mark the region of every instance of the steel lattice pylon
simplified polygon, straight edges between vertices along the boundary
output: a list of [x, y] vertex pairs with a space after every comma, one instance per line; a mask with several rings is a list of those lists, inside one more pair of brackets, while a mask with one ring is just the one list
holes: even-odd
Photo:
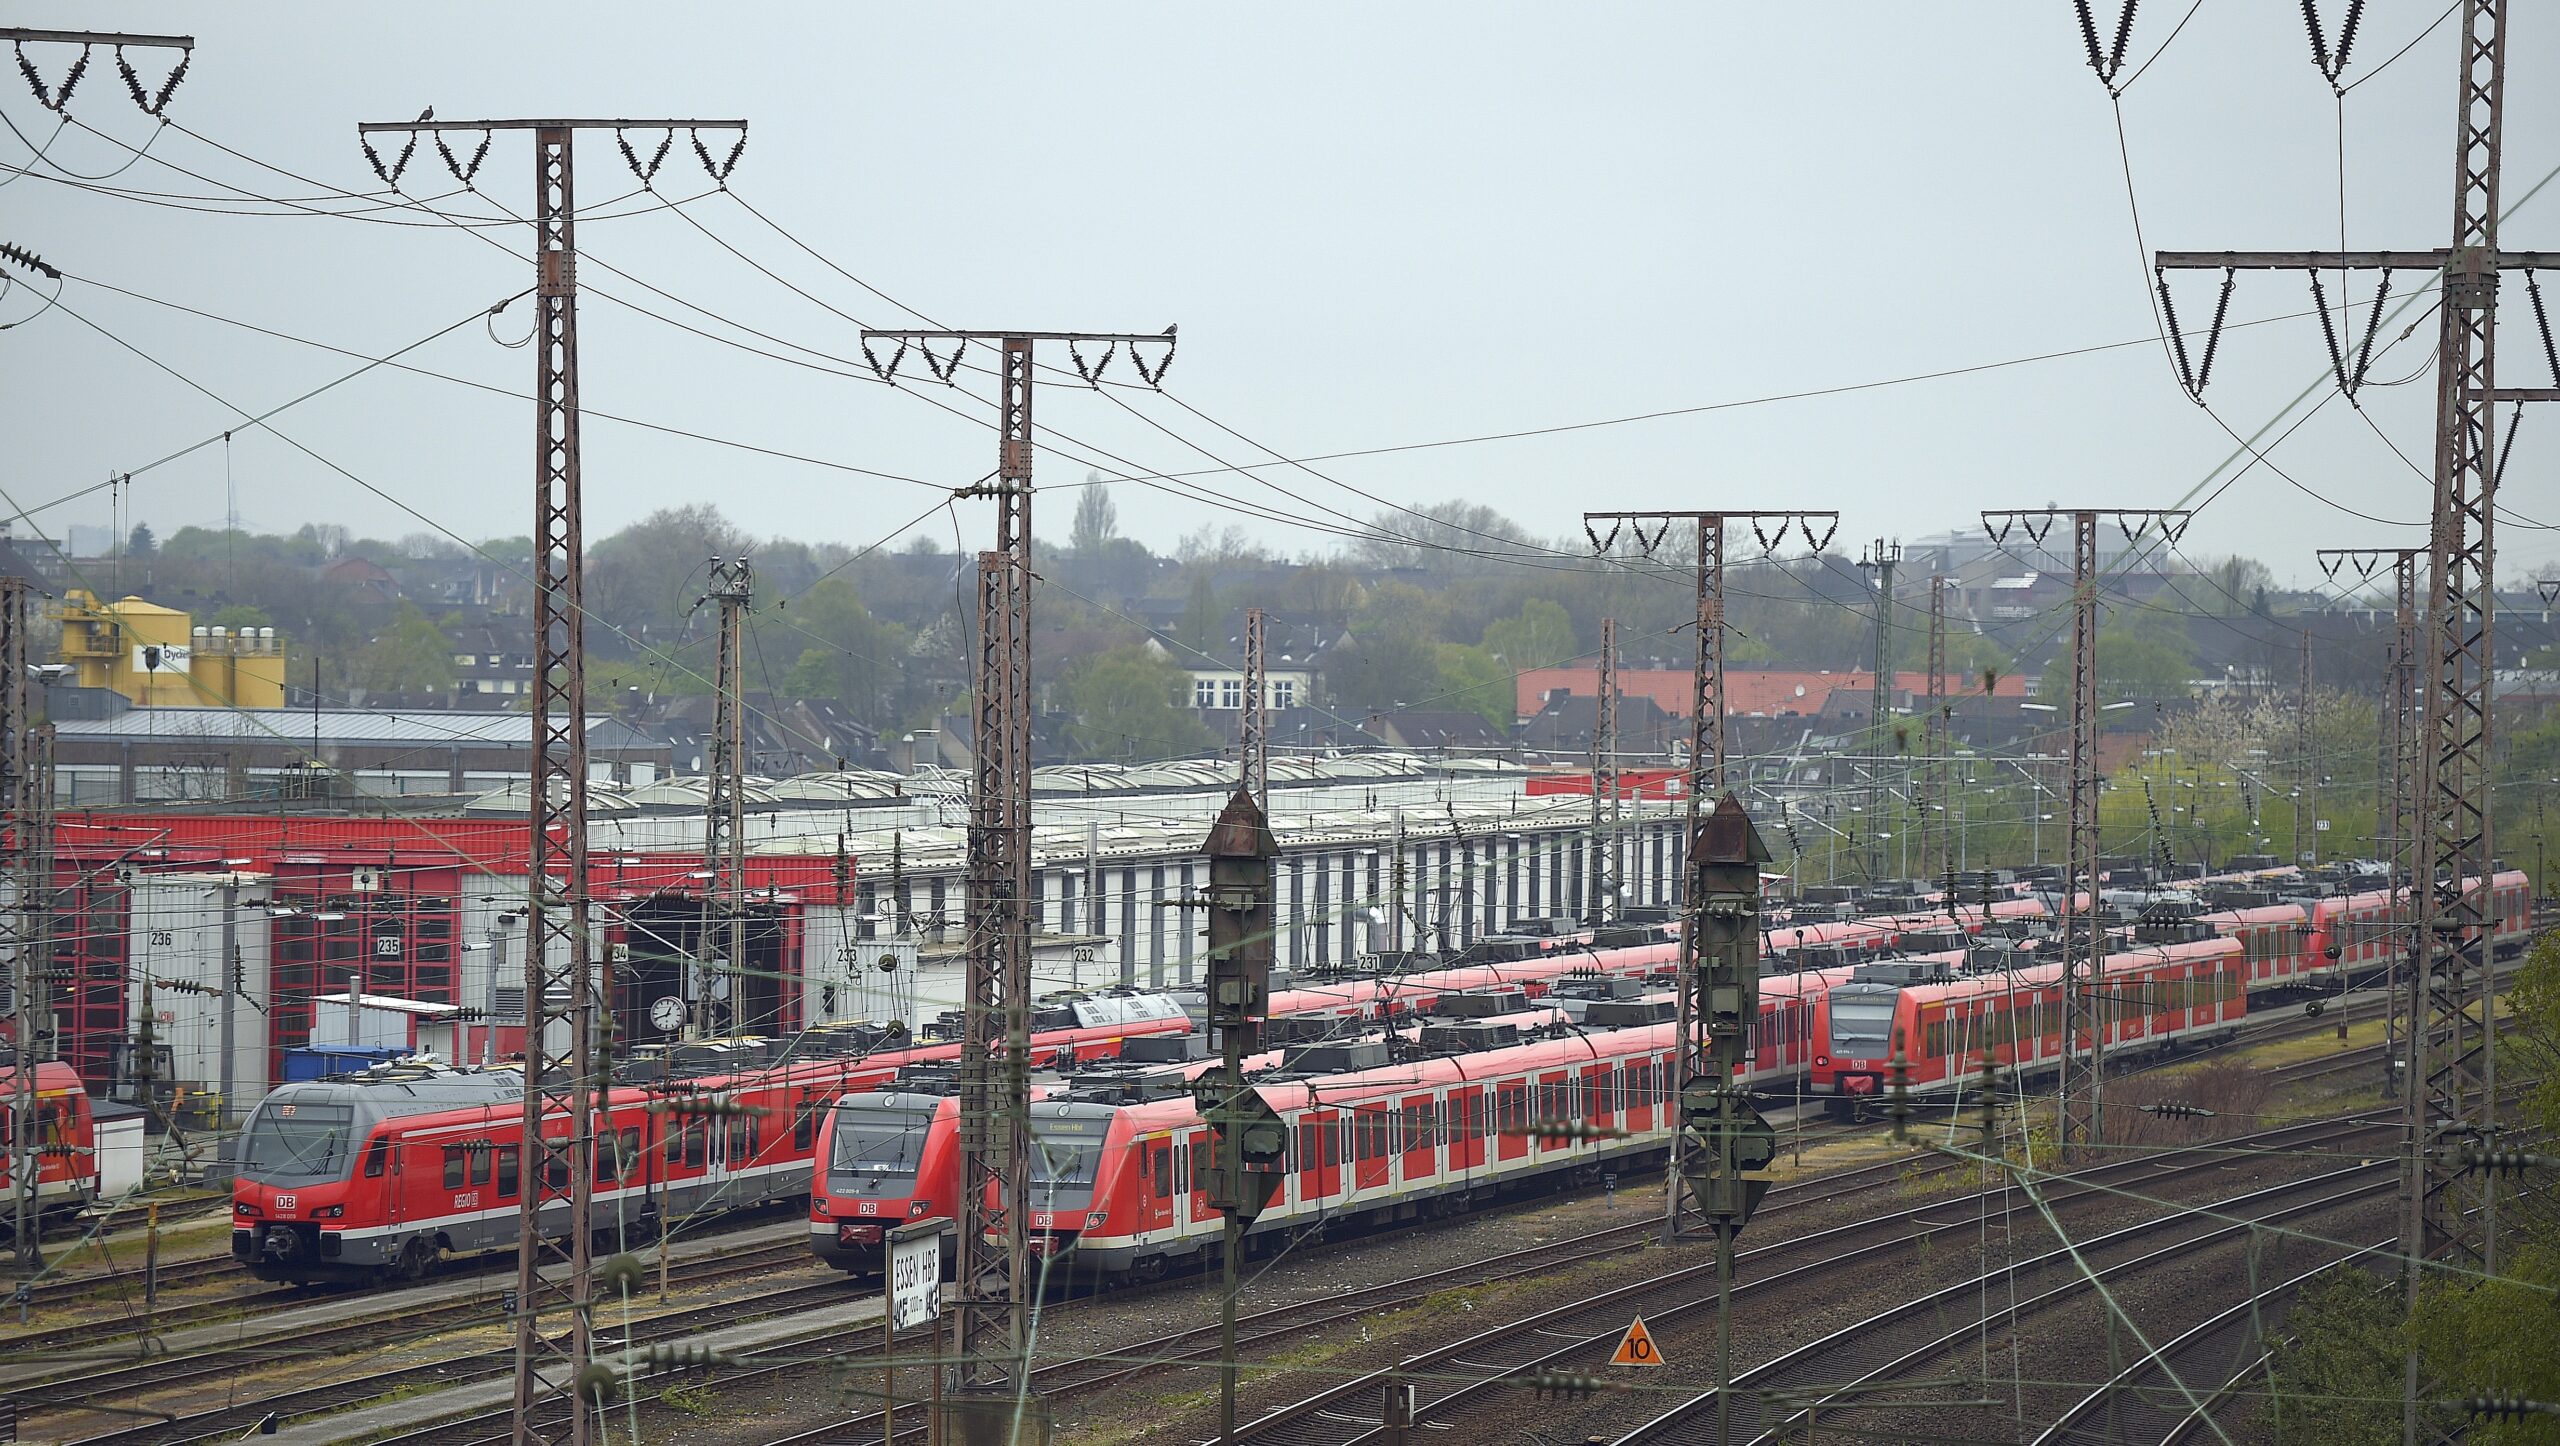
[[[2413, 840], [2416, 772], [2412, 751], [2418, 732], [2417, 651], [2418, 647], [2417, 564], [2430, 554], [2426, 548], [2320, 549], [2315, 555], [2328, 576], [2336, 577], [2341, 567], [2352, 565], [2359, 578], [2370, 578], [2387, 563], [2392, 575], [2395, 625], [2387, 643], [2377, 720], [2377, 849], [2386, 865], [2394, 899], [2390, 950], [2391, 982], [2385, 1037], [2396, 1045], [2403, 1037], [2407, 992], [2402, 986], [2401, 961], [2415, 957], [2414, 897], [2408, 890]], [[2395, 1070], [2403, 1059], [2396, 1047], [2390, 1054]]]
[[1245, 615], [1243, 712], [1240, 721], [1239, 748], [1242, 782], [1259, 808], [1269, 812], [1268, 736], [1268, 684], [1265, 659], [1266, 621], [1263, 609], [1251, 606]]
[[0, 885], [8, 889], [7, 907], [0, 909], [0, 954], [5, 954], [11, 995], [13, 1076], [7, 1139], [14, 1255], [22, 1270], [42, 1268], [37, 1191], [41, 1130], [36, 1101], [36, 1064], [52, 1058], [56, 1029], [51, 1002], [51, 773], [48, 728], [33, 723], [37, 710], [30, 665], [32, 586], [25, 578], [0, 576]]
[[[726, 993], [735, 1023], [735, 1002], [742, 998], [746, 912], [744, 786], [747, 770], [743, 698], [743, 622], [752, 602], [754, 572], [744, 556], [731, 560], [712, 558], [706, 598], [717, 607], [714, 710], [705, 793], [705, 871], [709, 875], [703, 895], [703, 928], [696, 944], [697, 957], [714, 953], [712, 924], [717, 923], [719, 970], [730, 981]], [[695, 1025], [708, 1029], [708, 1001], [698, 995], [693, 1010]], [[716, 1000], [719, 990], [706, 990]]]
[[[2453, 1255], [2470, 1266], [2495, 1269], [2497, 1210], [2494, 1172], [2466, 1171], [2457, 1144], [2494, 1128], [2494, 980], [2487, 955], [2493, 839], [2490, 813], [2491, 681], [2494, 604], [2496, 403], [2560, 400], [2560, 388], [2499, 388], [2495, 382], [2496, 297], [2501, 273], [2560, 265], [2553, 253], [2500, 250], [2497, 239], [2507, 0], [2462, 0], [2459, 33], [2453, 233], [2450, 247], [2432, 251], [2160, 252], [2157, 270], [2301, 270], [2394, 269], [2441, 273], [2435, 454], [2422, 641], [2412, 662], [2421, 669], [2410, 838], [2415, 967], [2407, 983], [2409, 1008], [2403, 1238], [2414, 1259]], [[2363, 385], [2362, 360], [2350, 375], [2332, 350], [2342, 389]], [[2416, 1376], [2413, 1363], [2406, 1423], [2414, 1432]], [[2421, 1273], [2413, 1265], [2407, 1284], [2414, 1301]]]
[[1616, 625], [1614, 617], [1602, 618], [1593, 738], [1592, 805], [1589, 881], [1591, 921], [1609, 922], [1618, 850], [1616, 825], [1619, 815], [1618, 717], [1619, 705], [1616, 672]]
[[2492, 1133], [2496, 1127], [2491, 944], [2493, 841], [2490, 776], [2495, 536], [2494, 338], [2506, 0], [2465, 0], [2461, 33], [2454, 232], [2441, 305], [2437, 444], [2426, 621], [2431, 638], [2418, 750], [2419, 783], [2413, 871], [2422, 967], [2414, 972], [2409, 1108], [2421, 1179], [2403, 1235], [2431, 1257], [2450, 1250], [2493, 1274], [2497, 1268], [2496, 1174], [2462, 1170], [2448, 1136], [2465, 1128]]
[[1934, 573], [1930, 579], [1926, 696], [1923, 736], [1925, 786], [1920, 814], [1922, 868], [1930, 868], [1941, 883], [1952, 910], [1955, 895], [1949, 789], [1945, 754], [1949, 729], [1946, 665], [1946, 576]]
[[[1800, 528], [1808, 546], [1818, 553], [1827, 546], [1839, 523], [1836, 511], [1638, 510], [1584, 513], [1584, 526], [1597, 552], [1608, 552], [1622, 528], [1631, 528], [1641, 550], [1650, 557], [1667, 538], [1673, 522], [1687, 522], [1695, 527], [1696, 649], [1692, 688], [1688, 766], [1686, 770], [1684, 838], [1693, 842], [1699, 837], [1703, 798], [1722, 798], [1728, 790], [1724, 716], [1724, 574], [1726, 526], [1735, 520], [1749, 524], [1765, 551], [1773, 551], [1790, 526]], [[1685, 1081], [1705, 1076], [1711, 1069], [1710, 1043], [1690, 1004], [1698, 974], [1699, 900], [1685, 883], [1695, 869], [1685, 865], [1681, 871], [1683, 921], [1676, 1020], [1678, 1077]], [[1673, 1132], [1666, 1175], [1665, 1239], [1676, 1236], [1683, 1189], [1684, 1134]], [[1810, 531], [1816, 519], [1829, 524], [1819, 540]], [[1603, 521], [1610, 527], [1605, 539], [1594, 526]]]
[[1877, 572], [1869, 726], [1867, 804], [1864, 824], [1867, 874], [1871, 881], [1886, 876], [1884, 801], [1888, 790], [1883, 778], [1887, 759], [1905, 751], [1896, 747], [1891, 727], [1894, 650], [1891, 615], [1895, 574], [1901, 557], [1900, 545], [1881, 538], [1874, 541], [1869, 559], [1859, 565]]
[[2064, 951], [2064, 1047], [2058, 1075], [2059, 1144], [2065, 1155], [2104, 1143], [2103, 1091], [2105, 1024], [2112, 1010], [2102, 977], [2108, 944], [2100, 890], [2097, 746], [2098, 522], [2113, 517], [2130, 542], [2140, 542], [2157, 523], [2163, 545], [2174, 545], [2191, 514], [2181, 509], [2047, 508], [1984, 511], [1982, 521], [1995, 546], [2004, 545], [2012, 529], [2020, 527], [2038, 545], [2059, 522], [2070, 524], [2073, 574], [2067, 755], [2069, 770], [2065, 861], [2056, 914]]
[[[546, 127], [535, 133], [537, 263], [535, 596], [536, 674], [533, 705], [523, 1133], [525, 1140], [518, 1276], [516, 1439], [588, 1440], [592, 1362], [592, 1176], [600, 1089], [587, 877], [587, 769], [583, 667], [582, 540], [574, 219], [573, 130]], [[565, 1431], [535, 1416], [564, 1402], [572, 1406]], [[544, 1120], [569, 1120], [567, 1139], [547, 1138]], [[545, 1231], [544, 1206], [565, 1203], [563, 1219]]]
[[[996, 547], [979, 554], [973, 739], [974, 767], [967, 849], [967, 962], [959, 1103], [962, 1159], [955, 1319], [959, 1388], [972, 1395], [1027, 1391], [1028, 1232], [1021, 1227], [1029, 1183], [1028, 1089], [1032, 903], [1030, 670], [1031, 528], [1035, 346], [1041, 340], [1064, 342], [1080, 374], [1096, 386], [1123, 346], [1145, 382], [1159, 385], [1173, 358], [1174, 330], [1159, 335], [932, 329], [862, 331], [866, 356], [883, 380], [892, 380], [909, 346], [920, 345], [937, 378], [951, 380], [973, 340], [999, 347], [999, 461], [992, 483], [966, 492], [996, 502]], [[1137, 349], [1141, 343], [1165, 345], [1165, 355], [1151, 371]], [[870, 349], [872, 341], [896, 342], [897, 351], [884, 365]], [[1110, 348], [1089, 366], [1079, 347], [1090, 343]], [[947, 361], [933, 355], [936, 341], [953, 347]]]
[[[573, 138], [580, 129], [692, 134], [706, 171], [723, 181], [745, 146], [745, 121], [685, 119], [560, 119], [432, 120], [359, 125], [366, 156], [386, 185], [395, 188], [424, 135], [459, 182], [470, 186], [496, 132], [530, 131], [534, 154], [535, 365], [534, 683], [532, 692], [523, 1108], [512, 1437], [518, 1446], [537, 1440], [583, 1446], [594, 1436], [594, 1407], [612, 1393], [618, 1373], [593, 1359], [593, 1174], [613, 1048], [610, 980], [600, 980], [591, 932], [586, 819], [588, 791], [582, 596], [583, 561]], [[726, 163], [713, 163], [700, 133], [725, 130], [739, 133]], [[376, 135], [406, 135], [403, 147], [387, 165], [372, 144]], [[475, 136], [479, 147], [465, 158], [443, 139], [456, 132]], [[645, 186], [654, 174], [625, 144], [624, 155]], [[544, 1121], [566, 1122], [563, 1136], [548, 1135]]]

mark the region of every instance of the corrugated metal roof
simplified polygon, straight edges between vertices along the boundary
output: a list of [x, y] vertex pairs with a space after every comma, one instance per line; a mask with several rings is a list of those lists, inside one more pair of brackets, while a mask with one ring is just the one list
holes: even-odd
[[[55, 725], [60, 737], [193, 744], [209, 742], [308, 743], [316, 732], [321, 744], [388, 743], [430, 746], [458, 744], [507, 747], [530, 747], [531, 715], [517, 712], [481, 713], [476, 712], [273, 709], [185, 709], [137, 707], [109, 719], [64, 720]], [[650, 739], [615, 718], [591, 717], [586, 721], [590, 744], [612, 747], [650, 747]]]

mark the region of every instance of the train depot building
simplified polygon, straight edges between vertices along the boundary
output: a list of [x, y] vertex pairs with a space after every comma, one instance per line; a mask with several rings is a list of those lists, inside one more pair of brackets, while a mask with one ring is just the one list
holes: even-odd
[[[225, 1092], [236, 1116], [278, 1083], [384, 1053], [421, 1048], [466, 1064], [506, 1060], [522, 1048], [528, 829], [519, 788], [401, 813], [319, 812], [302, 800], [254, 811], [198, 805], [63, 813], [56, 855], [53, 1000], [60, 1054], [102, 1099], [151, 1091], [200, 1119]], [[953, 799], [885, 775], [830, 775], [752, 784], [738, 961], [703, 854], [698, 779], [592, 792], [589, 878], [600, 967], [625, 1051], [701, 1037], [780, 1036], [831, 1023], [898, 1021], [913, 1029], [961, 1005], [965, 943], [965, 831]], [[1279, 964], [1313, 972], [1399, 951], [1457, 950], [1487, 935], [1587, 916], [1595, 866], [1618, 914], [1675, 902], [1682, 801], [1658, 785], [1628, 787], [1611, 857], [1592, 858], [1588, 775], [1568, 790], [1513, 763], [1376, 755], [1273, 763]], [[1233, 784], [1225, 769], [1206, 764], [1042, 769], [1035, 778], [1035, 991], [1182, 988], [1202, 972], [1203, 838]]]

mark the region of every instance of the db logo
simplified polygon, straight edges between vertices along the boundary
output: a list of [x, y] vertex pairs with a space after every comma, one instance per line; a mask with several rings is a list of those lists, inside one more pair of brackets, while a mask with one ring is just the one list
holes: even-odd
[[274, 1206], [280, 1212], [288, 1212], [297, 1208], [299, 1198], [293, 1194], [279, 1194], [274, 1199]]
[[1033, 1217], [1034, 1227], [1044, 1229], [1053, 1227], [1055, 1223], [1054, 1213], [1048, 1212], [1036, 1212]]
[[866, 1200], [857, 1203], [857, 1214], [863, 1216], [873, 1216], [877, 1214], [878, 1208], [877, 1202]]

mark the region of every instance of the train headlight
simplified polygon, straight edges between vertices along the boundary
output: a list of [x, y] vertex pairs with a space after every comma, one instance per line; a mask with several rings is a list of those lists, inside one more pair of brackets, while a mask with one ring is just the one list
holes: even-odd
[[1830, 1063], [1827, 1055], [1816, 1054], [1813, 1062], [1816, 1067], [1828, 1067]]
[[344, 1218], [345, 1208], [342, 1204], [322, 1207], [313, 1212], [313, 1218], [324, 1220]]
[[261, 1218], [263, 1213], [257, 1205], [243, 1201], [235, 1203], [234, 1211], [237, 1218], [250, 1219]]
[[932, 1203], [926, 1199], [919, 1198], [911, 1203], [908, 1214], [911, 1219], [921, 1217], [929, 1213]]

